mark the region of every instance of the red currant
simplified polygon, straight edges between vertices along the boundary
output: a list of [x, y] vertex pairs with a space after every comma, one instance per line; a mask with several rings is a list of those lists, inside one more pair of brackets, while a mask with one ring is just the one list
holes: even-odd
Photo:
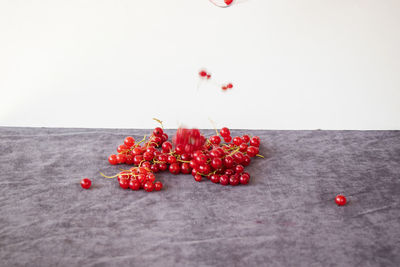
[[232, 4], [233, 0], [224, 0], [225, 4], [229, 6], [230, 5]]
[[215, 135], [215, 136], [210, 137], [210, 142], [215, 145], [219, 145], [221, 141], [221, 138], [219, 136]]
[[194, 175], [194, 177], [195, 181], [200, 182], [202, 181], [202, 176], [199, 174], [198, 174]]
[[145, 152], [143, 155], [143, 159], [147, 161], [151, 161], [154, 157], [154, 153], [149, 152]]
[[164, 153], [168, 153], [170, 152], [172, 148], [172, 144], [168, 141], [164, 142], [162, 145], [162, 149]]
[[175, 174], [175, 175], [179, 174], [181, 169], [179, 163], [172, 163], [169, 168], [170, 173]]
[[221, 185], [228, 185], [229, 183], [229, 177], [226, 175], [221, 175], [219, 181]]
[[144, 190], [148, 192], [152, 192], [153, 191], [155, 186], [154, 186], [153, 182], [149, 182], [151, 181], [147, 182], [146, 182], [143, 187], [144, 187]]
[[236, 164], [235, 171], [238, 175], [239, 174], [243, 172], [244, 170], [244, 169], [243, 165], [238, 164], [237, 166]]
[[129, 184], [129, 188], [136, 191], [137, 190], [139, 190], [141, 186], [141, 183], [137, 180], [130, 180]]
[[230, 185], [235, 186], [239, 184], [240, 180], [238, 176], [236, 175], [232, 175], [229, 179], [229, 181]]
[[114, 153], [113, 155], [110, 155], [108, 159], [109, 163], [113, 165], [114, 165], [118, 164], [117, 157]]
[[160, 181], [156, 181], [158, 182], [155, 182], [154, 186], [154, 190], [156, 191], [160, 191], [162, 189], [163, 185]]
[[250, 137], [247, 135], [243, 135], [242, 138], [243, 142], [247, 144], [250, 140]]
[[133, 137], [129, 136], [125, 138], [124, 143], [128, 148], [132, 147], [135, 143], [135, 139]]
[[202, 77], [206, 77], [207, 76], [207, 72], [205, 70], [201, 70], [199, 73], [199, 76]]
[[181, 167], [181, 171], [183, 174], [187, 174], [191, 173], [191, 168], [189, 163], [182, 163]]
[[80, 183], [82, 188], [87, 189], [89, 189], [91, 185], [91, 180], [87, 178], [83, 178], [85, 179], [82, 179]]
[[241, 175], [239, 180], [241, 184], [248, 184], [250, 180], [250, 176], [249, 174], [245, 172], [246, 173], [242, 173], [242, 175]]
[[165, 171], [168, 167], [169, 166], [165, 163], [159, 163], [158, 165], [160, 166], [158, 166], [160, 171]]
[[120, 153], [126, 152], [126, 151], [130, 149], [124, 144], [120, 145], [117, 147], [117, 152]]
[[259, 151], [258, 147], [253, 146], [249, 146], [247, 149], [247, 155], [251, 157], [257, 156], [256, 155], [260, 152]]
[[139, 165], [143, 160], [143, 155], [135, 155], [134, 158], [134, 163], [135, 165]]
[[253, 136], [255, 137], [251, 138], [250, 143], [251, 146], [258, 147], [260, 146], [260, 140], [258, 136]]
[[220, 176], [216, 174], [212, 174], [214, 175], [211, 175], [210, 180], [214, 183], [219, 183], [220, 181]]
[[337, 195], [335, 199], [335, 201], [338, 206], [342, 206], [346, 204], [347, 201], [345, 196], [343, 195]]
[[159, 127], [156, 127], [153, 132], [153, 135], [157, 137], [162, 137], [164, 132], [163, 133], [163, 129]]
[[214, 169], [218, 169], [222, 167], [223, 166], [223, 162], [221, 158], [215, 158], [211, 161], [211, 165]]
[[120, 164], [122, 164], [126, 162], [126, 154], [119, 154], [115, 157], [117, 158], [117, 162]]
[[233, 138], [233, 142], [236, 146], [240, 146], [242, 144], [243, 140], [239, 137], [238, 136]]
[[131, 165], [129, 164], [134, 164], [134, 156], [130, 155], [126, 155], [126, 159], [125, 163]]
[[[232, 83], [228, 83], [226, 87], [229, 89], [232, 89], [233, 88], [233, 84]], [[231, 4], [233, 0], [225, 0], [225, 4], [226, 2], [228, 6], [229, 5]], [[228, 1], [229, 3], [230, 4], [227, 3]]]
[[120, 179], [119, 182], [120, 187], [124, 189], [128, 189], [129, 187], [129, 181], [130, 183], [129, 179]]
[[229, 168], [233, 167], [234, 161], [232, 157], [230, 156], [226, 156], [224, 159], [224, 165], [228, 168]]
[[220, 135], [223, 137], [227, 137], [230, 136], [230, 131], [227, 127], [223, 127], [220, 131]]
[[226, 136], [228, 137], [224, 137], [224, 141], [227, 143], [230, 143], [232, 141], [232, 137], [230, 136]]
[[171, 164], [178, 162], [177, 161], [176, 157], [175, 157], [171, 155], [171, 156], [168, 157], [168, 163]]

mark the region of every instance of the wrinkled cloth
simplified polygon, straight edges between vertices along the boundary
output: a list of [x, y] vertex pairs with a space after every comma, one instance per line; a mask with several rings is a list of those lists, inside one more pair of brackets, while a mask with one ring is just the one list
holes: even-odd
[[[209, 181], [195, 182], [191, 175], [174, 175], [164, 172], [156, 174], [157, 180], [163, 181], [164, 187], [161, 192], [122, 190], [115, 179], [107, 179], [99, 175], [99, 170], [111, 176], [126, 166], [111, 166], [107, 159], [128, 134], [139, 140], [151, 130], [125, 129], [89, 129], [0, 127], [0, 266], [253, 266], [400, 266], [400, 131], [323, 131], [231, 130], [233, 136], [244, 134], [258, 135], [262, 142], [260, 152], [266, 159], [255, 158], [246, 169], [252, 177], [248, 186], [222, 186]], [[333, 200], [340, 192], [347, 197], [349, 203], [341, 208]], [[93, 181], [90, 190], [80, 188], [80, 180], [87, 176]], [[166, 130], [171, 139], [174, 130]], [[213, 130], [204, 130], [209, 137]]]

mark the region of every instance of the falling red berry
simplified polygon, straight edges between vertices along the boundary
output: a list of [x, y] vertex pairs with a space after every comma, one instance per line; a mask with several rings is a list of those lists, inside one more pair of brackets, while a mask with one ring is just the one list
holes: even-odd
[[233, 88], [233, 84], [231, 83], [229, 83], [226, 87], [230, 89]]
[[233, 0], [224, 0], [225, 4], [229, 6], [230, 5], [232, 4]]
[[204, 78], [205, 77], [209, 74], [204, 70], [202, 70], [199, 72], [199, 76]]
[[345, 205], [347, 201], [345, 196], [341, 195], [337, 195], [335, 199], [336, 204], [339, 206], [343, 206]]
[[91, 180], [87, 178], [83, 178], [85, 179], [82, 179], [80, 183], [82, 188], [87, 189], [89, 189], [91, 185]]

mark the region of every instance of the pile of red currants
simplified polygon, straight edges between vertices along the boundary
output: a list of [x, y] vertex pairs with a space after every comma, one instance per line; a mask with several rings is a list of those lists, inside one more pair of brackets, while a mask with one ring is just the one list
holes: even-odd
[[118, 154], [110, 155], [108, 160], [111, 165], [121, 164], [136, 165], [128, 170], [123, 170], [116, 175], [111, 177], [103, 175], [108, 178], [118, 177], [118, 181], [121, 188], [136, 190], [143, 189], [148, 192], [161, 190], [163, 186], [161, 182], [155, 180], [155, 173], [167, 170], [171, 173], [176, 175], [180, 173], [185, 174], [192, 174], [195, 181], [200, 182], [205, 178], [211, 180], [211, 182], [235, 186], [241, 184], [248, 184], [250, 180], [250, 175], [244, 171], [245, 167], [249, 165], [254, 156], [263, 157], [259, 154], [260, 138], [256, 136], [251, 137], [247, 135], [232, 137], [229, 129], [225, 127], [211, 137], [207, 138], [202, 135], [198, 129], [191, 129], [179, 128], [172, 142], [168, 141], [168, 136], [161, 127], [156, 127], [152, 133], [148, 138], [144, 137], [140, 142], [136, 143], [134, 138], [130, 136], [126, 137], [123, 144], [119, 145], [117, 149]]

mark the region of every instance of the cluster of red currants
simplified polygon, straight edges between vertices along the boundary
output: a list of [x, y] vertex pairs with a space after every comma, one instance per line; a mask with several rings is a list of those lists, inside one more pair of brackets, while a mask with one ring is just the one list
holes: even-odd
[[[205, 70], [201, 70], [199, 73], [200, 78], [203, 79], [207, 79], [207, 80], [211, 78], [211, 74], [209, 73]], [[221, 88], [222, 90], [226, 91], [227, 89], [231, 89], [233, 88], [233, 84], [231, 83], [227, 83], [229, 84], [222, 85]]]
[[133, 164], [137, 166], [122, 171], [118, 174], [109, 178], [117, 177], [121, 187], [126, 189], [129, 188], [136, 190], [142, 188], [149, 192], [154, 190], [159, 191], [162, 187], [162, 182], [155, 182], [155, 173], [167, 170], [171, 173], [176, 175], [180, 173], [187, 174], [192, 174], [195, 180], [200, 182], [204, 176], [214, 183], [219, 183], [223, 185], [232, 185], [245, 184], [249, 183], [250, 175], [244, 171], [245, 167], [249, 165], [252, 157], [259, 156], [260, 137], [255, 136], [251, 138], [247, 135], [239, 136], [232, 138], [229, 129], [225, 127], [221, 129], [219, 133], [207, 139], [202, 135], [198, 129], [186, 129], [182, 128], [178, 129], [172, 143], [168, 140], [168, 136], [161, 127], [157, 127], [150, 136], [136, 143], [133, 137], [129, 136], [125, 138], [124, 143], [117, 147], [118, 154], [111, 155], [108, 159], [110, 164], [114, 165], [119, 164]]

